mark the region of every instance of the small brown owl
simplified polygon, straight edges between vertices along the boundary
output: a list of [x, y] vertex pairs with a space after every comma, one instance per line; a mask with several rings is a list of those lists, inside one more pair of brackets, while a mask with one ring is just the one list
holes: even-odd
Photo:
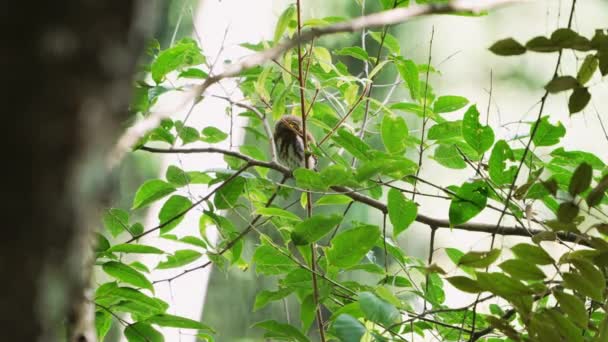
[[[306, 167], [304, 160], [306, 152], [304, 145], [302, 127], [302, 122], [301, 118], [293, 115], [285, 115], [276, 123], [274, 133], [274, 138], [279, 160], [284, 165], [292, 170], [301, 167]], [[307, 154], [309, 169], [316, 169], [317, 158], [311, 154]], [[315, 143], [313, 136], [307, 131], [307, 144], [310, 145]]]

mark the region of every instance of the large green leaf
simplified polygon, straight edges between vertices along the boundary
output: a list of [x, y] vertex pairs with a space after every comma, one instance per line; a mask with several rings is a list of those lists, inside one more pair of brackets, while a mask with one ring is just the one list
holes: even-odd
[[583, 302], [577, 297], [571, 294], [566, 293], [561, 291], [555, 291], [554, 295], [558, 302], [561, 308], [575, 324], [582, 328], [586, 328], [588, 319], [587, 315], [587, 311]]
[[177, 226], [183, 219], [185, 214], [192, 206], [192, 202], [186, 197], [179, 195], [173, 195], [165, 202], [158, 215], [159, 221], [159, 225], [162, 225], [161, 234], [167, 233]]
[[145, 323], [140, 322], [136, 322], [135, 324], [130, 325], [125, 328], [124, 333], [125, 336], [129, 342], [164, 342], [164, 336], [150, 325]]
[[233, 207], [236, 203], [238, 199], [243, 193], [245, 185], [245, 179], [241, 177], [237, 177], [217, 191], [214, 197], [214, 203], [217, 209], [228, 209]]
[[477, 268], [486, 268], [488, 267], [497, 260], [501, 253], [500, 249], [493, 249], [487, 252], [482, 252], [472, 251], [465, 254], [460, 258], [458, 264], [463, 266]]
[[463, 276], [454, 276], [445, 279], [456, 288], [462, 291], [470, 293], [478, 293], [483, 291], [479, 284], [474, 280]]
[[190, 329], [213, 330], [206, 325], [194, 320], [179, 316], [167, 314], [159, 314], [148, 318], [146, 321], [147, 323], [154, 324], [165, 327], [181, 328], [186, 329]]
[[110, 252], [131, 253], [148, 254], [163, 254], [164, 252], [158, 248], [151, 246], [137, 244], [129, 243], [120, 244], [113, 246], [106, 251]]
[[417, 216], [417, 205], [413, 202], [405, 198], [405, 197], [398, 189], [391, 188], [388, 192], [388, 210], [389, 218], [393, 227], [393, 233], [395, 237], [409, 227], [416, 218]]
[[263, 207], [265, 208], [260, 208], [255, 211], [255, 213], [262, 216], [271, 217], [278, 217], [289, 220], [290, 221], [294, 221], [298, 222], [301, 221], [301, 218], [295, 214], [286, 210], [280, 208], [272, 207]]
[[518, 167], [516, 165], [512, 165], [507, 168], [507, 161], [515, 162], [516, 160], [513, 152], [508, 144], [504, 140], [500, 140], [494, 145], [489, 162], [489, 174], [492, 181], [498, 185], [512, 184]]
[[461, 119], [456, 121], [448, 121], [437, 124], [431, 127], [428, 132], [427, 137], [430, 140], [443, 140], [460, 137], [462, 136], [462, 123]]
[[528, 281], [529, 280], [543, 280], [546, 276], [540, 268], [534, 264], [524, 260], [520, 259], [511, 259], [505, 261], [499, 265], [500, 268], [514, 278], [520, 280]]
[[202, 255], [200, 252], [192, 250], [187, 249], [185, 250], [180, 250], [176, 251], [173, 255], [169, 255], [165, 261], [161, 261], [156, 267], [156, 269], [167, 269], [180, 267], [186, 265], [195, 261], [199, 259]]
[[345, 342], [360, 342], [362, 337], [364, 336], [367, 331], [364, 325], [360, 322], [354, 317], [348, 314], [340, 314], [336, 319], [332, 325], [332, 331], [335, 336], [339, 338], [340, 341]]
[[195, 40], [188, 38], [184, 38], [171, 47], [161, 52], [151, 65], [151, 74], [153, 79], [156, 83], [160, 83], [169, 72], [185, 67], [202, 64], [205, 62], [205, 58], [202, 54]]
[[465, 112], [462, 124], [462, 133], [465, 140], [472, 148], [480, 154], [488, 150], [492, 145], [494, 141], [494, 133], [491, 127], [487, 126], [482, 126], [479, 121], [479, 117], [480, 115], [475, 105], [473, 105]]
[[295, 245], [304, 245], [318, 241], [320, 239], [327, 234], [341, 222], [343, 217], [339, 214], [334, 214], [330, 216], [326, 215], [315, 215], [297, 224], [291, 235], [292, 240]]
[[569, 186], [569, 192], [573, 197], [583, 192], [588, 189], [591, 183], [592, 178], [593, 174], [593, 170], [591, 166], [586, 163], [581, 163], [574, 172], [570, 181]]
[[295, 20], [296, 9], [294, 5], [292, 4], [287, 7], [279, 17], [275, 28], [274, 37], [274, 41], [275, 43], [279, 41], [287, 29], [289, 25], [290, 21]]
[[362, 292], [358, 294], [358, 299], [361, 308], [366, 318], [373, 322], [379, 323], [385, 326], [389, 326], [394, 323], [399, 319], [400, 315], [399, 311], [391, 304], [379, 298], [371, 292]]
[[467, 164], [463, 158], [459, 153], [457, 147], [453, 144], [439, 144], [436, 148], [434, 154], [432, 158], [440, 164], [448, 168], [455, 169], [463, 169], [467, 167]]
[[500, 56], [507, 56], [520, 55], [525, 53], [526, 49], [524, 46], [512, 38], [508, 38], [506, 39], [500, 40], [494, 43], [489, 49], [493, 53]]
[[521, 243], [516, 245], [511, 248], [512, 252], [519, 258], [527, 262], [539, 265], [549, 265], [555, 262], [551, 257], [545, 250], [538, 246], [533, 245], [524, 243]]
[[296, 328], [288, 324], [282, 323], [272, 320], [269, 320], [260, 322], [254, 324], [253, 327], [261, 328], [269, 331], [264, 335], [270, 339], [275, 338], [283, 340], [285, 339], [290, 340], [294, 340], [300, 342], [309, 342], [309, 339], [301, 332]]
[[139, 287], [151, 290], [153, 290], [152, 283], [141, 273], [129, 266], [119, 262], [114, 261], [110, 261], [103, 264], [102, 268], [106, 273], [120, 281]]
[[336, 134], [332, 135], [332, 140], [345, 149], [355, 157], [360, 158], [358, 159], [368, 160], [370, 156], [368, 151], [372, 148], [360, 139], [344, 128], [339, 128]]
[[162, 198], [176, 190], [172, 185], [161, 180], [157, 179], [152, 179], [154, 180], [149, 180], [143, 183], [137, 191], [134, 198], [132, 209], [136, 209], [144, 207], [157, 200]]
[[386, 149], [390, 153], [395, 153], [404, 152], [406, 145], [406, 139], [409, 133], [408, 128], [405, 121], [402, 117], [394, 115], [385, 115], [382, 121], [381, 129], [382, 133], [382, 140]]
[[252, 262], [256, 264], [256, 272], [260, 274], [269, 275], [274, 275], [287, 273], [298, 268], [299, 267], [293, 260], [277, 251], [274, 247], [266, 245], [262, 245], [256, 248], [252, 261]]
[[331, 242], [331, 247], [326, 250], [326, 257], [331, 265], [342, 268], [347, 268], [357, 264], [376, 243], [380, 235], [380, 231], [377, 226], [371, 225], [361, 225], [343, 232], [334, 237]]
[[103, 220], [104, 227], [108, 230], [113, 237], [116, 237], [126, 229], [128, 228], [129, 224], [129, 214], [127, 211], [120, 209], [113, 208], [108, 210], [104, 213]]
[[[564, 126], [559, 121], [556, 126], [549, 123], [549, 116], [544, 116], [538, 123], [538, 127], [533, 137], [533, 141], [536, 146], [551, 146], [559, 143], [560, 139], [565, 135], [566, 131]], [[533, 124], [530, 129], [530, 133], [531, 135], [534, 129], [534, 125]]]
[[475, 181], [470, 183], [465, 183], [456, 191], [456, 195], [452, 198], [449, 209], [449, 220], [452, 225], [457, 225], [465, 223], [477, 215], [485, 208], [487, 201], [487, 187], [484, 181]]
[[460, 109], [467, 105], [469, 101], [465, 98], [460, 96], [441, 96], [435, 101], [433, 109], [434, 113], [439, 113], [452, 112]]

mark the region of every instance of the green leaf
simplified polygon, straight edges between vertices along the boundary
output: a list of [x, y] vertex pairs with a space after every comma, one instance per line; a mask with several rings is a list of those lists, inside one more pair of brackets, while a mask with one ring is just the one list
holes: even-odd
[[353, 47], [346, 47], [339, 50], [334, 53], [337, 55], [348, 56], [364, 61], [368, 61], [369, 57], [368, 53], [360, 47], [356, 46], [351, 46]]
[[276, 337], [282, 340], [286, 339], [290, 340], [294, 340], [300, 342], [309, 342], [309, 340], [304, 334], [294, 327], [288, 324], [280, 323], [271, 319], [266, 321], [260, 322], [254, 324], [253, 327], [261, 328], [270, 332], [264, 335], [268, 338]]
[[371, 292], [361, 292], [358, 296], [358, 300], [361, 308], [366, 318], [373, 322], [379, 323], [385, 326], [389, 326], [397, 321], [400, 317], [399, 311], [391, 304], [379, 298]]
[[477, 272], [477, 281], [481, 288], [502, 297], [510, 298], [518, 296], [530, 295], [532, 292], [528, 287], [519, 281], [508, 276], [502, 273], [495, 273]]
[[295, 245], [306, 245], [317, 241], [334, 229], [342, 220], [342, 215], [338, 214], [334, 214], [330, 216], [324, 215], [315, 215], [297, 224], [291, 235], [292, 240]]
[[273, 39], [275, 43], [279, 41], [287, 29], [289, 25], [290, 21], [295, 20], [295, 16], [296, 10], [295, 6], [292, 4], [287, 7], [279, 17], [276, 25]]
[[507, 56], [520, 55], [525, 53], [526, 48], [518, 42], [512, 38], [508, 38], [506, 39], [500, 40], [494, 43], [489, 49], [493, 53], [500, 56]]
[[103, 218], [103, 222], [104, 226], [113, 237], [117, 236], [121, 233], [128, 227], [129, 223], [129, 213], [121, 209], [112, 208], [105, 212]]
[[526, 49], [530, 51], [539, 52], [555, 52], [560, 50], [560, 47], [553, 42], [549, 39], [545, 37], [541, 36], [537, 36], [526, 43]]
[[516, 245], [511, 248], [512, 252], [516, 255], [516, 257], [528, 262], [539, 265], [549, 265], [554, 263], [554, 261], [551, 257], [545, 250], [540, 247], [529, 244], [521, 243]]
[[586, 199], [588, 206], [591, 207], [595, 206], [601, 203], [605, 193], [608, 188], [608, 173], [600, 181], [589, 193]]
[[[399, 42], [395, 37], [388, 33], [384, 32], [380, 33], [381, 32], [370, 32], [369, 34], [378, 44], [382, 44], [385, 47], [392, 53], [398, 56], [401, 55]], [[381, 37], [384, 33], [384, 39]]]
[[517, 170], [517, 166], [513, 165], [507, 168], [507, 161], [516, 162], [516, 159], [513, 152], [505, 140], [499, 140], [495, 145], [492, 151], [489, 162], [489, 175], [492, 181], [498, 185], [512, 184]]
[[106, 311], [95, 311], [95, 324], [97, 335], [98, 340], [103, 341], [106, 335], [110, 329], [112, 324], [112, 316]]
[[337, 134], [332, 136], [332, 140], [345, 149], [355, 157], [360, 159], [367, 160], [369, 159], [369, 152], [371, 148], [368, 144], [364, 142], [360, 139], [344, 128], [339, 128]]
[[364, 325], [351, 315], [347, 314], [340, 314], [332, 324], [332, 329], [333, 333], [340, 341], [345, 342], [360, 342], [362, 337], [366, 334], [367, 331]]
[[220, 142], [224, 140], [229, 136], [225, 133], [217, 128], [212, 126], [208, 126], [203, 129], [202, 128], [200, 140], [212, 144]]
[[570, 320], [582, 328], [587, 328], [587, 312], [584, 303], [577, 297], [573, 295], [565, 293], [561, 291], [557, 291], [553, 293], [559, 304], [561, 308], [568, 316]]
[[459, 290], [464, 292], [471, 293], [478, 293], [483, 292], [483, 290], [476, 281], [467, 277], [461, 276], [453, 276], [446, 279], [450, 284]]
[[583, 87], [579, 87], [574, 90], [569, 99], [568, 107], [570, 114], [573, 114], [582, 111], [587, 105], [590, 101], [591, 95], [587, 88]]
[[201, 253], [193, 250], [178, 250], [172, 255], [167, 256], [167, 259], [158, 263], [155, 269], [167, 269], [180, 267], [191, 263], [199, 259], [202, 255]]
[[550, 38], [553, 43], [563, 48], [568, 48], [583, 51], [588, 51], [591, 47], [590, 41], [586, 38], [581, 36], [576, 32], [569, 28], [560, 28], [553, 32]]
[[300, 222], [301, 218], [295, 214], [291, 212], [284, 210], [280, 208], [272, 207], [267, 207], [263, 208], [260, 208], [255, 211], [255, 215], [256, 214], [267, 217], [280, 217], [291, 221], [295, 221]]
[[449, 209], [449, 216], [450, 224], [457, 225], [465, 223], [477, 215], [485, 208], [487, 201], [487, 189], [486, 184], [482, 181], [477, 181], [470, 183], [465, 183], [456, 191], [456, 195], [451, 201]]
[[182, 78], [204, 79], [205, 79], [209, 77], [208, 73], [200, 69], [196, 68], [189, 68], [179, 73], [181, 74], [177, 77]]
[[315, 202], [315, 206], [330, 205], [339, 205], [351, 203], [353, 199], [345, 195], [335, 194], [327, 194], [329, 195], [325, 195], [320, 198]]
[[173, 71], [184, 67], [202, 64], [205, 62], [205, 58], [202, 54], [200, 49], [197, 45], [196, 41], [190, 38], [184, 38], [178, 42], [172, 47], [161, 52], [151, 65], [151, 74], [153, 79], [157, 84], [161, 82], [167, 74]]
[[[538, 127], [533, 137], [533, 141], [536, 146], [551, 146], [557, 144], [564, 135], [565, 137], [566, 129], [559, 120], [556, 126], [552, 125], [549, 121], [549, 116], [544, 116], [538, 123]], [[530, 129], [531, 136], [534, 129], [534, 125], [533, 124]]]
[[174, 228], [183, 220], [184, 216], [192, 206], [192, 202], [187, 198], [183, 196], [177, 195], [173, 195], [165, 202], [163, 206], [159, 212], [158, 217], [160, 222], [159, 225], [163, 225], [160, 231], [161, 234], [164, 234], [170, 231]]
[[396, 237], [402, 232], [410, 226], [417, 216], [417, 207], [415, 203], [405, 198], [405, 197], [398, 189], [391, 188], [388, 192], [388, 210], [389, 218], [393, 227], [393, 235]]
[[195, 128], [187, 126], [185, 126], [178, 130], [178, 134], [181, 139], [182, 139], [183, 145], [185, 145], [196, 141], [199, 140], [199, 133]]
[[144, 245], [136, 244], [132, 244], [127, 243], [123, 244], [119, 244], [111, 247], [107, 252], [114, 253], [112, 252], [128, 253], [151, 254], [163, 254], [164, 252], [156, 247]]
[[502, 270], [510, 275], [514, 278], [520, 280], [543, 280], [546, 276], [540, 268], [534, 264], [524, 260], [520, 259], [511, 259], [503, 262], [499, 266]]
[[594, 55], [587, 55], [584, 60], [583, 63], [580, 67], [578, 72], [577, 77], [578, 82], [582, 85], [586, 84], [592, 77], [598, 68], [599, 64], [599, 59]]
[[190, 329], [213, 330], [205, 325], [197, 321], [183, 317], [167, 314], [159, 314], [148, 318], [145, 322], [165, 327], [181, 328], [186, 329]]
[[463, 266], [477, 268], [486, 268], [488, 267], [497, 260], [501, 253], [500, 249], [493, 249], [487, 252], [482, 252], [472, 251], [465, 254], [460, 258], [459, 262], [459, 266]]
[[326, 250], [326, 257], [331, 265], [342, 268], [348, 268], [358, 263], [376, 243], [380, 236], [380, 231], [377, 226], [369, 225], [362, 225], [342, 232], [333, 238], [331, 242], [331, 247]]
[[332, 58], [330, 53], [328, 49], [323, 47], [318, 46], [314, 46], [316, 47], [313, 47], [313, 56], [315, 57], [319, 64], [322, 70], [327, 73], [331, 72], [333, 68]]
[[470, 102], [466, 98], [459, 96], [441, 96], [435, 101], [433, 109], [434, 113], [441, 113], [452, 112], [460, 109], [466, 106]]
[[293, 173], [296, 181], [296, 185], [302, 188], [314, 190], [323, 190], [327, 189], [327, 186], [323, 180], [320, 174], [309, 169], [303, 168], [297, 168]]
[[286, 297], [294, 291], [290, 288], [283, 288], [276, 291], [263, 290], [256, 295], [254, 306], [254, 312], [264, 307], [271, 302], [282, 299]]
[[174, 166], [175, 165], [170, 165], [167, 169], [165, 176], [168, 182], [177, 187], [185, 186], [190, 183], [190, 176], [185, 172], [178, 167]]
[[563, 273], [563, 286], [570, 289], [577, 291], [581, 294], [589, 297], [597, 301], [603, 301], [602, 293], [600, 289], [594, 287], [592, 283], [583, 276], [579, 274], [572, 272]]
[[593, 169], [589, 164], [585, 163], [581, 163], [574, 172], [570, 181], [569, 188], [569, 192], [573, 197], [583, 192], [588, 189], [591, 183], [593, 173]]
[[462, 123], [461, 119], [456, 121], [448, 121], [434, 125], [429, 130], [427, 136], [428, 140], [443, 140], [461, 137], [462, 135]]
[[455, 169], [463, 169], [467, 167], [467, 165], [463, 158], [459, 153], [455, 145], [451, 144], [439, 144], [436, 148], [434, 154], [432, 158], [440, 164], [448, 168]]
[[258, 274], [271, 275], [283, 274], [299, 268], [299, 266], [293, 262], [290, 258], [282, 254], [271, 246], [263, 245], [256, 248], [252, 261], [252, 262], [256, 264], [256, 271]]
[[575, 204], [571, 202], [565, 202], [560, 204], [558, 209], [557, 216], [559, 222], [567, 224], [572, 223], [577, 216], [579, 212], [579, 207]]
[[395, 59], [395, 64], [400, 75], [404, 81], [405, 81], [410, 92], [410, 95], [413, 100], [417, 100], [420, 95], [420, 85], [419, 74], [418, 69], [415, 63], [411, 60], [399, 59]]
[[551, 80], [544, 88], [551, 93], [557, 93], [559, 92], [573, 89], [579, 86], [579, 83], [577, 79], [571, 76], [558, 76]]
[[245, 179], [241, 177], [238, 177], [233, 179], [227, 184], [217, 191], [214, 197], [214, 203], [217, 209], [228, 209], [233, 207], [236, 203], [238, 199], [243, 193], [245, 185]]
[[122, 263], [113, 261], [102, 264], [102, 268], [106, 273], [120, 281], [126, 283], [153, 291], [152, 283], [142, 274], [131, 267]]
[[176, 190], [172, 185], [165, 182], [157, 179], [147, 180], [144, 184], [143, 183], [137, 191], [134, 198], [132, 209], [136, 209], [144, 207], [159, 199], [160, 199], [173, 192]]
[[140, 322], [136, 322], [135, 324], [130, 325], [125, 328], [124, 333], [125, 336], [129, 342], [164, 342], [164, 338], [162, 334], [158, 331], [148, 324]]
[[382, 135], [382, 140], [388, 153], [399, 153], [404, 151], [406, 147], [406, 140], [409, 134], [409, 131], [405, 121], [402, 117], [391, 115], [385, 115], [383, 118], [381, 127]]
[[488, 126], [482, 126], [479, 122], [479, 117], [480, 115], [475, 105], [472, 105], [464, 115], [462, 126], [462, 133], [465, 140], [468, 144], [480, 154], [481, 154], [488, 150], [492, 145], [494, 141], [494, 134], [492, 128]]

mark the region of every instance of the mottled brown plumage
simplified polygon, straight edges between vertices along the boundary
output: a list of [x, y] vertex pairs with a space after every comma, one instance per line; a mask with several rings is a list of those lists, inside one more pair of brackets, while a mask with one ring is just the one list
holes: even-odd
[[[304, 156], [306, 153], [304, 146], [301, 118], [293, 115], [284, 115], [275, 125], [274, 137], [279, 161], [292, 170], [301, 167], [305, 167]], [[316, 169], [316, 158], [312, 155], [308, 155], [308, 167], [312, 169]], [[315, 143], [314, 137], [307, 131], [306, 139], [308, 146]]]

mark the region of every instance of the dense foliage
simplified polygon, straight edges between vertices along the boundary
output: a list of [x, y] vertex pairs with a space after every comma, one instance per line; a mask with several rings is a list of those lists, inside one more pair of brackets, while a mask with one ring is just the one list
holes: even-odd
[[[169, 166], [163, 179], [150, 179], [141, 185], [129, 210], [110, 208], [102, 219], [106, 230], [98, 236], [97, 265], [111, 278], [95, 290], [97, 332], [102, 339], [112, 324], [122, 324], [128, 341], [163, 341], [155, 326], [191, 329], [203, 340], [213, 340], [213, 327], [168, 313], [168, 304], [155, 297], [149, 270], [178, 268], [187, 273], [213, 265], [220, 269], [254, 267], [257, 274], [276, 278], [276, 287], [258, 292], [253, 311], [291, 295], [301, 306], [300, 322], [287, 323], [273, 316], [254, 325], [272, 340], [307, 341], [313, 339], [352, 341], [413, 340], [415, 335], [445, 341], [488, 339], [492, 341], [608, 341], [608, 317], [606, 313], [607, 221], [605, 192], [608, 188], [608, 170], [602, 159], [588, 152], [567, 150], [559, 141], [567, 134], [565, 126], [543, 111], [546, 100], [555, 93], [571, 91], [566, 111], [576, 115], [590, 103], [589, 81], [608, 75], [608, 34], [598, 29], [593, 37], [583, 37], [569, 27], [556, 29], [549, 37], [537, 36], [522, 44], [511, 38], [499, 40], [488, 49], [496, 55], [513, 56], [528, 53], [553, 53], [556, 58], [555, 73], [538, 105], [538, 119], [529, 123], [529, 134], [509, 140], [500, 139], [484, 118], [483, 107], [455, 94], [436, 94], [428, 77], [440, 73], [429, 61], [415, 61], [402, 54], [399, 40], [388, 33], [387, 27], [366, 31], [367, 47], [345, 46], [331, 50], [312, 39], [284, 52], [276, 61], [244, 69], [238, 76], [239, 87], [247, 100], [236, 104], [246, 110], [237, 115], [248, 118], [248, 143], [233, 151], [214, 147], [230, 135], [214, 127], [191, 127], [186, 120], [163, 119], [160, 125], [142, 137], [134, 149], [157, 153], [224, 153], [227, 169], [182, 170], [177, 164]], [[152, 45], [148, 77], [137, 83], [132, 110], [145, 119], [162, 93], [184, 91], [171, 80], [208, 81], [210, 64], [196, 40], [183, 39], [165, 49]], [[305, 117], [309, 131], [317, 138], [309, 149], [319, 160], [318, 172], [301, 167], [292, 172], [273, 159], [271, 127], [285, 113]], [[444, 249], [457, 270], [447, 273], [433, 261], [434, 232], [442, 227], [490, 233], [493, 248], [466, 252], [453, 248]], [[292, 4], [279, 16], [273, 41], [242, 45], [256, 53], [277, 46], [282, 39], [294, 39], [300, 26], [303, 32], [348, 20], [335, 17], [300, 20], [298, 4]], [[417, 220], [432, 231], [428, 261], [406, 255], [395, 239]], [[418, 171], [429, 158], [446, 168], [467, 170], [472, 178], [461, 184], [443, 185], [429, 184]], [[445, 193], [436, 200], [450, 200], [448, 219], [428, 217], [418, 213], [417, 197], [428, 196], [419, 189], [423, 183]], [[374, 79], [382, 72], [399, 76], [393, 87], [406, 87], [409, 99], [374, 98]], [[163, 202], [156, 227], [145, 227], [129, 217], [158, 200]], [[183, 243], [185, 248], [171, 253], [137, 242], [147, 233]], [[200, 208], [200, 236], [180, 236], [178, 227], [185, 214]], [[478, 294], [475, 301], [464, 307], [445, 306], [445, 285], [466, 293]], [[168, 254], [157, 266], [122, 262], [123, 253]], [[363, 222], [345, 220], [347, 211], [368, 207], [380, 211], [384, 220]], [[576, 71], [562, 74], [559, 66], [563, 53], [574, 53], [584, 61]], [[494, 248], [495, 235], [518, 235], [530, 239], [509, 248]], [[243, 256], [244, 235], [256, 235], [259, 242], [251, 259]], [[207, 192], [187, 197], [173, 193], [192, 184], [209, 185]], [[484, 210], [498, 211], [498, 221], [483, 224], [469, 222]], [[308, 214], [301, 217], [285, 199], [296, 195]], [[406, 117], [417, 116], [423, 130], [410, 134]], [[554, 243], [569, 247], [556, 259], [545, 250]], [[367, 281], [356, 281], [347, 275], [355, 270], [368, 273]], [[221, 240], [212, 243], [206, 233], [215, 227]], [[381, 0], [385, 10], [408, 5]], [[242, 229], [228, 217], [249, 222]], [[546, 220], [534, 215], [536, 211], [549, 213]], [[491, 303], [488, 311], [478, 309], [482, 303]], [[187, 146], [199, 142], [207, 144], [196, 149]], [[505, 227], [505, 216], [517, 224]]]

